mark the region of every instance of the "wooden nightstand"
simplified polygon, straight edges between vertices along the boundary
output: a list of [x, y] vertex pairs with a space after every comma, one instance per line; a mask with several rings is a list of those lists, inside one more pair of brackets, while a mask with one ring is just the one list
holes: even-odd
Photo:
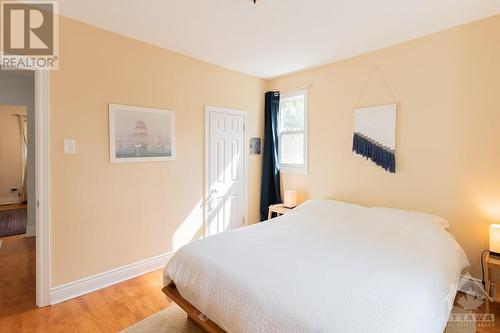
[[289, 208], [284, 206], [284, 204], [277, 204], [269, 206], [268, 215], [268, 220], [272, 218], [272, 214], [275, 213], [276, 213], [277, 216], [282, 215], [293, 209], [294, 208]]
[[[486, 296], [490, 295], [491, 287], [491, 271], [494, 269], [500, 269], [500, 257], [492, 256], [487, 252], [485, 259], [485, 279], [486, 287], [485, 285]], [[495, 292], [493, 298], [493, 302], [500, 303], [500, 285], [495, 288]], [[486, 304], [485, 302], [486, 309], [486, 313], [489, 313], [490, 298], [486, 297]]]

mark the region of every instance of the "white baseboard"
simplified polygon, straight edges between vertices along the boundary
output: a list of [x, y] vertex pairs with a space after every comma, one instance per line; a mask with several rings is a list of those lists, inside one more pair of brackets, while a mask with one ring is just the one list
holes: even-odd
[[50, 288], [50, 304], [55, 304], [83, 295], [109, 286], [147, 273], [164, 267], [168, 262], [174, 253], [175, 252], [170, 252], [131, 264], [127, 265], [85, 278]]
[[20, 203], [22, 202], [19, 197], [20, 196], [15, 196], [11, 197], [0, 197], [0, 205], [15, 204]]
[[[461, 275], [460, 278], [458, 291], [471, 295], [478, 298], [485, 298], [485, 293], [482, 285], [482, 281], [469, 275]], [[493, 281], [491, 284], [490, 297], [494, 294], [496, 285]], [[470, 288], [471, 284], [477, 285], [477, 288]]]
[[32, 237], [36, 236], [36, 231], [34, 226], [30, 226], [29, 223], [26, 228], [26, 232], [25, 236], [28, 237]]

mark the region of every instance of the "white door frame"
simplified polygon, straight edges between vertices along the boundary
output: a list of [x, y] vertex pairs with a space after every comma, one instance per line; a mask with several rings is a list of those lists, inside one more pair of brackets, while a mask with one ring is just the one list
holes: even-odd
[[50, 291], [51, 279], [50, 264], [51, 260], [50, 249], [50, 117], [49, 94], [49, 72], [46, 70], [35, 70], [35, 134], [36, 138], [35, 143], [36, 205], [36, 305], [40, 307], [45, 306], [50, 304]]
[[210, 195], [209, 191], [210, 159], [209, 161], [210, 153], [210, 113], [214, 112], [235, 115], [242, 116], [244, 119], [244, 126], [243, 130], [244, 134], [243, 150], [244, 186], [244, 208], [243, 212], [244, 216], [244, 225], [248, 225], [248, 156], [249, 152], [247, 144], [248, 140], [247, 133], [248, 133], [247, 126], [248, 128], [247, 119], [248, 121], [247, 111], [244, 111], [226, 108], [217, 107], [205, 105], [205, 170], [204, 174], [205, 178], [205, 184], [203, 200], [203, 237], [206, 237], [207, 233], [208, 219], [209, 214], [208, 209], [208, 200]]
[[51, 260], [50, 249], [50, 117], [49, 94], [49, 70], [34, 70], [35, 86], [34, 84], [35, 104], [35, 171], [36, 215], [35, 217], [36, 231], [36, 305], [39, 307], [50, 305], [50, 291], [51, 279], [50, 264]]

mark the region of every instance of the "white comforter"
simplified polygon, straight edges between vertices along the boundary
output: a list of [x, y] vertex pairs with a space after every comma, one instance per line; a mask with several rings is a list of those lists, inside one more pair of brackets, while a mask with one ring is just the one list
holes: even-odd
[[177, 252], [165, 269], [165, 285], [173, 281], [182, 296], [227, 332], [385, 332], [443, 332], [455, 294], [460, 272], [469, 263], [462, 249], [444, 228], [446, 222], [438, 217], [421, 213], [383, 208], [370, 208], [329, 200], [310, 200], [283, 216], [270, 221], [224, 233], [188, 244]]

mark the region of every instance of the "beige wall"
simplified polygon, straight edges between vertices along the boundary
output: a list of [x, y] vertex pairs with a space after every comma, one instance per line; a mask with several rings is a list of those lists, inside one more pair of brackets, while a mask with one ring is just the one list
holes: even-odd
[[0, 202], [11, 203], [20, 200], [17, 192], [10, 193], [10, 187], [17, 187], [21, 190], [22, 180], [22, 161], [21, 157], [22, 151], [22, 146], [21, 135], [18, 119], [15, 115], [18, 114], [27, 115], [27, 110], [25, 106], [15, 105], [0, 105]]
[[[451, 222], [451, 230], [465, 250], [472, 264], [472, 272], [476, 275], [480, 274], [479, 259], [480, 250], [487, 248], [488, 224], [500, 219], [500, 16], [491, 18], [432, 35], [365, 55], [274, 80], [270, 84], [270, 88], [283, 91], [311, 83], [309, 103], [309, 175], [283, 175], [283, 189], [298, 189], [304, 198], [334, 198], [369, 205], [380, 205], [424, 211], [441, 215]], [[397, 174], [389, 174], [368, 161], [352, 154], [353, 107], [391, 102], [391, 95], [384, 87], [383, 81], [375, 74], [370, 81], [363, 97], [357, 102], [370, 71], [375, 64], [390, 86], [399, 104], [397, 118]]]
[[[61, 17], [60, 28], [60, 69], [50, 74], [51, 112], [52, 286], [58, 285], [171, 251], [174, 246], [197, 236], [197, 228], [201, 226], [201, 201], [203, 193], [204, 137], [204, 104], [248, 111], [248, 135], [261, 137], [263, 130], [263, 97], [266, 82], [177, 54]], [[110, 164], [108, 137], [108, 102], [169, 109], [176, 111], [176, 162]], [[249, 192], [250, 196], [249, 213], [250, 223], [258, 220], [261, 156], [249, 155]], [[63, 139], [76, 139], [76, 155], [63, 155]]]
[[[477, 275], [479, 251], [487, 247], [487, 225], [500, 217], [500, 93], [500, 16], [415, 40], [383, 50], [267, 82], [202, 62], [64, 18], [60, 26], [60, 70], [51, 73], [52, 286], [58, 285], [170, 251], [180, 244], [198, 235], [196, 228], [201, 226], [201, 202], [203, 191], [204, 104], [245, 110], [249, 112], [249, 137], [263, 137], [263, 93], [269, 89], [287, 90], [311, 84], [309, 104], [309, 175], [283, 175], [284, 189], [299, 189], [303, 199], [310, 197], [334, 198], [370, 205], [382, 205], [425, 211], [443, 216], [451, 222], [451, 229], [473, 263], [473, 273]], [[173, 162], [118, 164], [109, 164], [107, 103], [117, 103], [164, 108], [176, 111], [177, 160]], [[392, 175], [351, 153], [354, 106], [392, 102], [390, 95], [377, 75], [373, 76], [362, 98], [358, 101], [361, 90], [373, 65], [377, 65], [399, 102], [397, 125], [397, 174]], [[250, 223], [258, 220], [261, 156], [250, 155]], [[64, 138], [77, 139], [77, 155], [63, 155]]]

